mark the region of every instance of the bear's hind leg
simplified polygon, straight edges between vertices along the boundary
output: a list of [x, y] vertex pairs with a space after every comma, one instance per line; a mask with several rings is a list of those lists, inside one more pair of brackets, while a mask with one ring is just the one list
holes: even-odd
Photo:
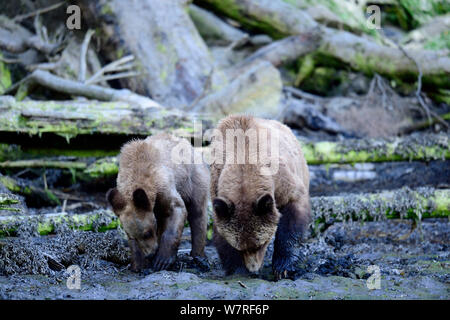
[[289, 277], [295, 270], [295, 265], [298, 260], [300, 252], [300, 245], [310, 221], [310, 209], [309, 198], [308, 200], [301, 202], [290, 203], [279, 210], [282, 215], [279, 222], [274, 243], [274, 251], [272, 261], [272, 267], [276, 280]]

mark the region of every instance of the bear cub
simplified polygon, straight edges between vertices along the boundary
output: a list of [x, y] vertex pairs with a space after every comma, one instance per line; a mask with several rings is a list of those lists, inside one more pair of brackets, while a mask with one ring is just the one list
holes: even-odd
[[192, 245], [191, 256], [204, 257], [204, 249], [206, 240], [207, 222], [207, 204], [209, 184], [209, 172], [205, 164], [176, 164], [172, 158], [172, 149], [183, 144], [185, 149], [195, 152], [187, 140], [164, 133], [149, 137], [144, 140], [134, 140], [125, 144], [121, 149], [119, 159], [119, 170], [116, 188], [110, 189], [107, 194], [107, 199], [114, 212], [119, 218], [124, 230], [127, 234], [131, 255], [131, 270], [139, 271], [147, 267], [152, 262], [154, 271], [168, 268], [175, 261], [183, 229], [187, 217], [191, 230], [191, 237]]
[[230, 116], [219, 122], [211, 143], [213, 159], [211, 166], [211, 198], [213, 206], [213, 240], [224, 268], [228, 274], [240, 271], [257, 272], [262, 266], [266, 250], [275, 234], [272, 268], [276, 279], [291, 277], [300, 253], [300, 245], [311, 219], [309, 191], [309, 171], [299, 143], [289, 128], [277, 121], [243, 116]]

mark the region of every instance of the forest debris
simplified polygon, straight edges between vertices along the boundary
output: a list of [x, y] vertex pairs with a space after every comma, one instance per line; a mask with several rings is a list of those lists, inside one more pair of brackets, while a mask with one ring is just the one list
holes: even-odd
[[241, 62], [236, 68], [246, 65], [257, 59], [260, 59], [268, 61], [276, 67], [280, 66], [280, 65], [292, 62], [305, 55], [316, 50], [319, 47], [318, 36], [313, 33], [305, 34], [287, 37], [281, 40], [276, 41], [266, 46], [261, 48]]
[[[415, 135], [386, 139], [347, 139], [341, 142], [331, 142], [327, 141], [313, 142], [300, 140], [303, 152], [308, 165], [339, 163], [341, 164], [348, 163], [382, 162], [401, 161], [425, 161], [450, 159], [449, 134], [428, 134], [426, 135]], [[75, 172], [77, 177], [86, 182], [94, 182], [103, 179], [112, 179], [118, 174], [118, 164], [117, 157], [108, 157], [104, 158], [100, 158], [95, 161], [79, 168], [71, 167]], [[19, 161], [7, 161], [8, 166], [18, 168], [27, 162]], [[60, 166], [70, 168], [74, 161], [66, 161], [66, 164]], [[83, 161], [83, 159], [79, 159], [76, 163]], [[203, 147], [204, 151], [209, 147]], [[34, 162], [35, 165], [40, 162]]]
[[[262, 1], [250, 0], [239, 1], [229, 0], [225, 6], [221, 0], [203, 0], [198, 2], [211, 6], [216, 10], [244, 24], [266, 32], [270, 35], [274, 34], [280, 37], [292, 35], [300, 35], [309, 33], [316, 28], [321, 37], [318, 52], [336, 59], [349, 65], [356, 70], [369, 74], [378, 73], [393, 78], [411, 79], [411, 75], [417, 76], [414, 63], [409, 59], [397, 48], [378, 44], [373, 38], [359, 36], [343, 30], [338, 30], [321, 26], [314, 21], [307, 13], [281, 0], [266, 0]], [[450, 86], [450, 59], [446, 51], [414, 50], [409, 53], [419, 62], [423, 69], [424, 82], [445, 88]], [[431, 64], [427, 61], [435, 61]]]
[[185, 6], [178, 0], [154, 1], [138, 1], [128, 2], [120, 0], [97, 0], [95, 1], [80, 1], [85, 6], [81, 9], [86, 15], [91, 14], [94, 18], [89, 22], [100, 27], [100, 36], [104, 41], [102, 53], [108, 59], [112, 61], [121, 58], [124, 53], [133, 55], [136, 59], [141, 76], [132, 78], [120, 79], [123, 85], [133, 91], [143, 95], [151, 95], [157, 102], [169, 107], [181, 108], [187, 106], [202, 92], [213, 65], [208, 49], [190, 18]]
[[[317, 227], [323, 224], [330, 224], [336, 221], [362, 221], [399, 218], [406, 219], [419, 219], [434, 217], [448, 217], [450, 213], [450, 189], [437, 190], [426, 188], [419, 188], [415, 190], [403, 188], [398, 190], [364, 194], [354, 194], [326, 197], [311, 197], [312, 211], [314, 215], [314, 225]], [[41, 235], [52, 233], [58, 228], [66, 226], [72, 229], [103, 232], [107, 230], [114, 229], [119, 226], [119, 219], [109, 210], [97, 210], [91, 213], [77, 214], [58, 213], [39, 215], [26, 215], [0, 216], [0, 236], [7, 236], [14, 235], [20, 226], [24, 224], [31, 226]]]
[[450, 189], [435, 190], [428, 188], [420, 188], [413, 190], [406, 188], [390, 191], [384, 191], [377, 193], [339, 195], [341, 196], [315, 197], [311, 197], [311, 206], [315, 219], [314, 228], [319, 229], [325, 225], [328, 225], [338, 221], [368, 221], [390, 218], [415, 219], [420, 220], [424, 218], [439, 217], [448, 217], [450, 214]]
[[[35, 70], [22, 81], [38, 84], [56, 91], [76, 96], [83, 96], [88, 98], [106, 101], [124, 101], [132, 104], [136, 104], [142, 108], [163, 108], [160, 104], [147, 97], [142, 96], [127, 89], [118, 89], [106, 88], [96, 85], [88, 85], [75, 81], [62, 78], [43, 70]], [[9, 88], [9, 91], [14, 89], [14, 86]]]
[[263, 60], [256, 60], [252, 63], [232, 70], [231, 81], [225, 86], [201, 99], [193, 109], [194, 112], [205, 113], [210, 117], [217, 120], [223, 117], [224, 115], [244, 113], [262, 117], [275, 117], [280, 113], [282, 84], [279, 71], [268, 62]]
[[204, 4], [223, 14], [225, 14], [248, 27], [263, 31], [267, 34], [273, 37], [278, 38], [288, 35], [302, 34], [310, 31], [318, 25], [308, 14], [281, 0], [242, 0], [238, 1], [234, 0], [225, 1], [219, 0], [200, 0], [198, 4]]
[[104, 231], [117, 228], [119, 224], [119, 220], [115, 214], [108, 210], [96, 210], [92, 212], [80, 214], [56, 213], [37, 215], [26, 215], [0, 216], [0, 236], [10, 236], [15, 234], [19, 226], [23, 224], [27, 224], [31, 226], [35, 226], [35, 231], [42, 235], [46, 235], [54, 232], [56, 228], [60, 228], [64, 225], [70, 228], [85, 231], [93, 231], [104, 232]]
[[54, 54], [57, 50], [61, 48], [61, 43], [58, 42], [52, 43], [41, 37], [32, 33], [20, 25], [5, 16], [0, 15], [0, 49], [5, 50], [11, 53], [22, 53], [31, 48], [46, 54]]
[[323, 141], [315, 143], [304, 142], [302, 148], [305, 158], [309, 164], [340, 163], [386, 162], [387, 161], [424, 161], [444, 159], [450, 159], [450, 150], [449, 139], [450, 135], [446, 134], [429, 134], [425, 135], [412, 135], [404, 137], [400, 137], [380, 139], [347, 139], [341, 142], [331, 142]]
[[189, 5], [189, 13], [198, 31], [208, 44], [223, 45], [229, 45], [233, 43], [242, 43], [247, 40], [249, 40], [249, 35], [246, 33], [228, 24], [212, 13], [193, 4]]
[[340, 133], [344, 133], [345, 131], [335, 120], [325, 115], [319, 111], [317, 105], [301, 100], [290, 98], [285, 103], [286, 107], [280, 117], [282, 122], [292, 128], [301, 129], [305, 127], [315, 130], [323, 130], [333, 134]]
[[[53, 206], [57, 206], [61, 204], [58, 198], [52, 190], [41, 188], [31, 185], [29, 181], [24, 181], [7, 176], [0, 175], [0, 185], [2, 185], [11, 192], [20, 195], [24, 197], [28, 205], [32, 207]], [[59, 192], [60, 195], [64, 193]]]
[[[51, 133], [66, 137], [67, 142], [78, 135], [92, 134], [147, 135], [155, 134], [162, 131], [168, 131], [186, 137], [192, 137], [198, 133], [193, 130], [194, 120], [200, 121], [202, 117], [187, 114], [177, 110], [171, 110], [156, 108], [147, 108], [123, 101], [109, 102], [103, 102], [90, 100], [82, 101], [17, 101], [12, 97], [0, 97], [0, 109], [2, 109], [2, 116], [0, 120], [0, 133], [27, 133], [32, 136], [36, 134], [40, 136], [44, 133]], [[207, 130], [211, 124], [205, 121], [202, 129]], [[104, 90], [115, 90], [96, 86], [88, 86], [100, 88]], [[71, 80], [71, 84], [85, 86]], [[126, 95], [129, 90], [122, 92]]]

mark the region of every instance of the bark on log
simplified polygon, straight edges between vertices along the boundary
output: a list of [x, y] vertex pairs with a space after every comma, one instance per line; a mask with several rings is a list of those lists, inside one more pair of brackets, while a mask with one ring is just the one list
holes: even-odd
[[111, 60], [116, 60], [124, 53], [132, 53], [138, 61], [139, 67], [143, 74], [141, 77], [120, 80], [127, 88], [144, 95], [149, 95], [163, 105], [180, 108], [188, 105], [202, 93], [212, 68], [213, 62], [206, 46], [190, 18], [185, 4], [178, 0], [168, 0], [164, 1], [154, 0], [130, 1], [114, 0], [110, 1], [104, 0], [82, 0], [83, 12], [87, 19], [96, 24], [100, 24], [101, 35], [105, 44], [103, 54]]
[[281, 40], [279, 40], [261, 48], [241, 62], [238, 66], [244, 66], [258, 59], [269, 61], [276, 67], [277, 67], [283, 64], [292, 62], [299, 58], [316, 50], [319, 46], [320, 37], [314, 33], [300, 35], [287, 37]]
[[36, 231], [41, 235], [46, 235], [54, 232], [56, 226], [64, 224], [70, 227], [70, 228], [85, 231], [94, 231], [103, 232], [112, 229], [116, 229], [119, 225], [119, 220], [110, 210], [99, 210], [93, 213], [79, 214], [57, 213], [52, 214], [34, 215], [0, 216], [0, 237], [8, 236], [12, 236], [16, 234], [18, 226], [25, 223], [32, 225], [36, 224]]
[[[333, 29], [318, 25], [307, 13], [281, 0], [266, 0], [262, 1], [252, 0], [200, 0], [198, 3], [209, 7], [246, 25], [252, 26], [269, 34], [281, 37], [308, 33], [317, 28], [321, 35], [319, 52], [348, 64], [356, 70], [370, 74], [379, 73], [392, 78], [401, 78], [411, 81], [415, 81], [419, 73], [414, 62], [410, 59], [398, 48], [381, 45], [373, 38], [358, 36], [346, 31]], [[447, 51], [414, 50], [407, 53], [421, 65], [424, 83], [444, 88], [450, 88], [450, 58]], [[429, 61], [433, 61], [432, 65]]]
[[[339, 163], [390, 162], [391, 161], [425, 161], [450, 159], [449, 135], [445, 134], [441, 134], [435, 135], [431, 134], [422, 136], [409, 136], [401, 138], [387, 139], [349, 139], [343, 142], [317, 142], [313, 143], [304, 141], [300, 141], [304, 155], [308, 165]], [[42, 164], [42, 168], [65, 168], [74, 170], [78, 178], [86, 182], [94, 182], [100, 179], [106, 179], [113, 178], [118, 172], [118, 165], [116, 157], [98, 158], [94, 163], [88, 163], [81, 159], [74, 161], [8, 161], [0, 163], [0, 167], [7, 168], [27, 168], [27, 164], [32, 164], [35, 168]], [[203, 147], [204, 150], [209, 147]]]
[[[64, 136], [68, 141], [77, 135], [98, 134], [142, 135], [150, 135], [162, 132], [171, 132], [178, 135], [188, 137], [195, 137], [194, 127], [194, 119], [198, 119], [198, 117], [184, 113], [178, 110], [169, 110], [156, 108], [141, 108], [136, 105], [125, 102], [75, 101], [17, 101], [11, 97], [1, 97], [0, 102], [0, 110], [2, 110], [2, 116], [0, 120], [0, 133], [26, 133], [30, 135], [41, 135], [46, 132]], [[204, 130], [208, 129], [208, 121], [203, 126]]]
[[310, 31], [318, 25], [312, 18], [303, 11], [298, 9], [291, 5], [280, 0], [199, 0], [198, 3], [206, 6], [222, 14], [224, 14], [240, 22], [248, 27], [263, 31], [275, 38], [281, 38], [288, 35], [302, 34]]
[[[419, 219], [434, 217], [449, 218], [450, 210], [450, 189], [436, 190], [421, 189], [415, 190], [402, 189], [393, 191], [388, 191], [375, 194], [362, 194], [327, 197], [311, 197], [312, 211], [314, 215], [314, 229], [318, 230], [336, 221], [346, 221], [350, 219], [356, 221], [368, 221], [388, 218]], [[92, 213], [80, 214], [54, 213], [36, 216], [18, 215], [0, 217], [0, 237], [14, 235], [21, 223], [37, 224], [37, 232], [42, 235], [54, 232], [56, 225], [65, 224], [71, 228], [86, 231], [104, 231], [117, 228], [120, 224], [117, 218], [110, 210], [100, 210]]]
[[191, 4], [189, 7], [189, 13], [197, 29], [201, 35], [209, 44], [222, 45], [228, 45], [234, 43], [241, 43], [249, 39], [249, 35], [246, 33], [228, 24], [213, 14], [195, 5]]
[[315, 229], [321, 229], [324, 225], [328, 225], [336, 221], [369, 221], [387, 218], [391, 219], [396, 218], [421, 219], [426, 218], [449, 217], [450, 213], [450, 189], [435, 190], [424, 188], [420, 188], [416, 190], [412, 190], [408, 188], [403, 188], [395, 191], [387, 191], [371, 194], [352, 194], [340, 196], [324, 197], [311, 197], [311, 204], [315, 219]]

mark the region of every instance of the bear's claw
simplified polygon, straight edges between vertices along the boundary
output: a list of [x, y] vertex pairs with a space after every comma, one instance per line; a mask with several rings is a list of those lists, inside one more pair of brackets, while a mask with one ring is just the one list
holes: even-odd
[[153, 263], [153, 269], [154, 271], [158, 271], [167, 269], [172, 265], [175, 260], [174, 256], [164, 257], [160, 255], [157, 255]]

